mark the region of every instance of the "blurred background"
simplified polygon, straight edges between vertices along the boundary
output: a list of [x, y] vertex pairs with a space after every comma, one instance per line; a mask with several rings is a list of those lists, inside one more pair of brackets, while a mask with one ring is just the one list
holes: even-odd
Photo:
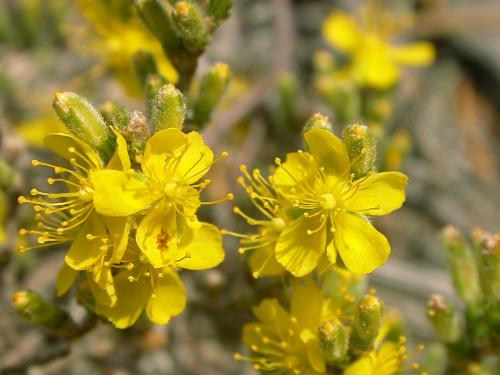
[[[127, 78], [128, 62], [135, 51], [152, 42], [147, 38], [123, 44], [124, 29], [115, 28], [111, 21], [105, 28], [96, 28], [88, 11], [93, 1], [45, 0], [0, 0], [0, 298], [0, 369], [10, 366], [9, 373], [54, 374], [253, 374], [250, 367], [232, 360], [233, 353], [240, 350], [241, 325], [252, 319], [250, 307], [278, 287], [264, 278], [255, 283], [237, 250], [236, 240], [226, 239], [226, 261], [216, 269], [183, 275], [189, 302], [187, 310], [165, 327], [140, 324], [123, 332], [103, 323], [69, 347], [20, 321], [10, 309], [11, 294], [18, 289], [33, 289], [53, 299], [55, 275], [63, 261], [64, 248], [16, 254], [18, 228], [29, 222], [31, 213], [16, 206], [17, 196], [25, 193], [45, 177], [31, 167], [31, 158], [51, 158], [41, 145], [44, 135], [62, 129], [50, 105], [56, 91], [74, 91], [97, 105], [113, 99], [131, 110], [145, 110], [141, 94]], [[425, 317], [425, 305], [428, 294], [436, 292], [455, 299], [438, 239], [443, 227], [451, 223], [466, 234], [478, 227], [492, 232], [500, 230], [500, 2], [493, 0], [423, 0], [409, 2], [388, 1], [386, 7], [413, 12], [414, 22], [395, 39], [431, 41], [437, 51], [434, 63], [423, 68], [403, 69], [399, 85], [390, 95], [389, 118], [383, 128], [383, 151], [379, 153], [380, 169], [400, 169], [410, 177], [405, 207], [390, 215], [376, 219], [375, 224], [388, 238], [393, 248], [389, 262], [368, 277], [388, 307], [399, 310], [412, 342], [427, 342], [434, 337]], [[330, 103], [323, 66], [337, 54], [322, 34], [322, 23], [333, 8], [355, 13], [358, 1], [296, 0], [236, 0], [230, 17], [217, 31], [205, 54], [200, 58], [197, 77], [206, 72], [214, 62], [225, 62], [232, 70], [232, 79], [222, 101], [201, 133], [215, 151], [229, 151], [230, 157], [215, 166], [211, 178], [214, 182], [207, 194], [216, 197], [233, 190], [238, 204], [244, 205], [244, 193], [235, 182], [241, 163], [267, 171], [275, 156], [282, 157], [301, 146], [301, 128], [310, 116], [318, 112], [330, 117], [338, 135], [347, 122]], [[231, 213], [231, 202], [203, 212], [223, 228], [245, 230], [244, 224]], [[78, 320], [84, 312], [70, 296], [61, 301]], [[166, 59], [161, 65], [165, 76], [175, 79], [175, 72]]]

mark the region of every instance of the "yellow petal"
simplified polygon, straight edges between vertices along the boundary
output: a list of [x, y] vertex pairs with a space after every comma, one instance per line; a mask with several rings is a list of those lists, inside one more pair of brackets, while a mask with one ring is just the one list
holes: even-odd
[[176, 178], [181, 181], [183, 181], [188, 184], [192, 184], [199, 180], [206, 174], [213, 163], [213, 153], [209, 147], [205, 145], [205, 144], [199, 133], [193, 131], [187, 134], [187, 140], [188, 148], [183, 154], [181, 160], [176, 169]]
[[114, 282], [110, 267], [95, 267], [91, 278], [89, 278], [89, 283], [91, 288], [92, 294], [97, 304], [108, 306], [113, 306], [116, 304], [117, 300], [116, 292], [114, 286]]
[[114, 133], [116, 137], [116, 144], [114, 153], [107, 166], [108, 169], [123, 170], [125, 171], [131, 169], [131, 164], [128, 153], [127, 143], [123, 136], [118, 132], [115, 129], [111, 128]]
[[349, 176], [350, 170], [350, 166], [349, 157], [344, 143], [337, 137], [329, 131], [324, 129], [311, 129], [304, 134], [304, 138], [308, 147], [309, 151], [313, 156], [318, 166], [324, 168], [326, 175], [331, 175], [345, 179]]
[[150, 263], [156, 268], [174, 264], [175, 260], [178, 259], [177, 254], [177, 233], [175, 208], [162, 201], [141, 220], [136, 232], [136, 238], [137, 244]]
[[395, 60], [390, 56], [390, 46], [379, 40], [376, 40], [371, 43], [363, 46], [361, 50], [355, 54], [349, 68], [350, 74], [354, 79], [362, 84], [362, 85], [379, 89], [386, 89], [395, 85], [398, 81], [400, 77], [400, 70]]
[[59, 297], [65, 294], [72, 286], [79, 272], [71, 268], [67, 264], [63, 264], [58, 273], [56, 277], [56, 282], [55, 280], [56, 288], [56, 295]]
[[326, 365], [324, 356], [321, 351], [317, 340], [309, 340], [306, 345], [307, 345], [307, 355], [309, 362], [312, 367], [316, 372], [321, 374], [326, 372]]
[[[291, 298], [291, 315], [297, 318], [298, 323], [302, 329], [307, 329], [316, 332], [317, 328], [320, 324], [321, 314], [323, 303], [322, 293], [320, 289], [309, 286], [297, 286], [293, 288]], [[303, 302], [307, 300], [307, 304]]]
[[336, 263], [337, 255], [337, 251], [335, 247], [334, 241], [333, 240], [327, 245], [326, 252], [327, 257], [330, 264], [334, 264]]
[[386, 375], [394, 375], [400, 373], [402, 360], [399, 354], [400, 352], [400, 347], [392, 342], [385, 342], [378, 350], [376, 354], [372, 356], [372, 360], [374, 361], [374, 365], [378, 370], [377, 374]]
[[335, 245], [339, 254], [347, 269], [354, 274], [365, 274], [371, 272], [378, 267], [385, 263], [390, 253], [390, 246], [386, 238], [379, 232], [365, 219], [356, 215], [350, 214], [338, 214], [335, 219], [336, 228], [334, 235]]
[[[293, 153], [288, 153], [285, 162], [277, 168], [273, 175], [272, 179], [276, 188], [281, 194], [292, 197], [291, 199], [298, 194], [302, 195], [306, 194], [310, 194], [309, 190], [303, 188], [307, 185], [310, 186], [314, 186], [315, 180], [315, 175], [313, 170], [316, 166], [310, 154], [306, 152], [300, 153], [297, 152]], [[290, 192], [290, 188], [295, 188], [296, 192]]]
[[252, 274], [257, 273], [259, 277], [269, 277], [282, 275], [285, 269], [277, 262], [274, 251], [275, 244], [271, 245], [260, 248], [257, 249], [250, 254], [248, 258], [248, 264]]
[[157, 283], [146, 307], [146, 312], [149, 319], [156, 324], [167, 324], [171, 317], [176, 316], [184, 310], [186, 299], [185, 291], [182, 283], [175, 271], [169, 268], [162, 269], [163, 277], [158, 279]]
[[407, 176], [399, 172], [384, 172], [373, 174], [365, 178], [358, 180], [346, 194], [351, 196], [343, 202], [343, 206], [347, 211], [358, 212], [362, 214], [378, 216], [387, 214], [401, 207], [405, 199], [405, 188], [408, 181]]
[[287, 335], [288, 330], [291, 326], [290, 317], [289, 315], [278, 302], [276, 299], [264, 299], [259, 305], [252, 308], [252, 311], [259, 321], [263, 323], [265, 327], [267, 327], [278, 335], [285, 333]]
[[139, 280], [131, 282], [127, 278], [134, 275], [128, 271], [123, 271], [115, 277], [114, 283], [116, 292], [117, 300], [115, 306], [111, 306], [96, 304], [96, 313], [105, 317], [118, 328], [126, 328], [134, 324], [140, 315], [151, 295], [151, 289], [150, 280], [145, 277], [140, 277]]
[[301, 216], [290, 224], [290, 226], [281, 233], [276, 244], [276, 258], [278, 262], [296, 277], [301, 277], [311, 272], [316, 266], [321, 255], [325, 249], [326, 236], [325, 227], [317, 232], [310, 235], [307, 234], [307, 230], [312, 230], [320, 226], [319, 216], [312, 218], [306, 218]]
[[403, 65], [416, 66], [425, 66], [430, 64], [434, 61], [435, 55], [435, 50], [434, 46], [430, 43], [426, 42], [417, 42], [409, 44], [402, 46], [393, 46], [391, 49], [391, 55], [394, 59], [394, 60]]
[[99, 248], [104, 244], [98, 239], [88, 240], [87, 234], [98, 236], [106, 234], [105, 224], [97, 214], [92, 213], [79, 231], [76, 237], [68, 251], [65, 257], [65, 261], [67, 265], [76, 270], [83, 270], [88, 268], [98, 261], [104, 252]]
[[95, 209], [100, 214], [108, 216], [129, 216], [147, 208], [153, 202], [159, 198], [160, 196], [151, 192], [146, 183], [139, 179], [141, 175], [133, 173], [129, 173], [113, 170], [99, 170], [91, 173], [91, 181], [95, 190], [93, 196]]
[[[73, 148], [91, 162], [91, 168], [96, 169], [101, 168], [101, 163], [100, 159], [92, 148], [82, 141], [71, 135], [62, 133], [54, 133], [47, 135], [44, 139], [44, 143], [46, 147], [56, 154], [69, 161], [71, 158], [75, 158], [80, 161], [82, 157], [79, 157], [74, 153], [69, 152], [70, 148]], [[84, 162], [80, 162], [86, 167], [89, 166]]]
[[359, 40], [359, 35], [358, 28], [353, 19], [343, 12], [337, 11], [333, 11], [326, 19], [322, 27], [322, 33], [324, 38], [334, 47], [343, 52], [349, 53], [355, 49]]
[[156, 181], [165, 181], [168, 172], [169, 176], [172, 172], [165, 167], [166, 159], [181, 152], [185, 147], [187, 141], [186, 136], [180, 129], [170, 128], [157, 132], [147, 140], [141, 166], [145, 175]]
[[178, 245], [177, 254], [177, 259], [182, 259], [175, 263], [181, 268], [195, 270], [213, 268], [222, 262], [224, 258], [224, 252], [222, 246], [222, 239], [219, 229], [213, 225], [206, 223], [201, 223], [200, 229], [192, 229], [186, 226], [183, 232]]
[[113, 241], [113, 248], [110, 260], [110, 262], [115, 263], [119, 263], [123, 256], [127, 247], [129, 234], [130, 234], [131, 226], [130, 218], [126, 217], [117, 217], [105, 216], [104, 219], [105, 222]]
[[365, 356], [351, 364], [351, 365], [344, 370], [343, 375], [376, 375], [375, 369], [373, 367], [371, 360], [369, 356]]

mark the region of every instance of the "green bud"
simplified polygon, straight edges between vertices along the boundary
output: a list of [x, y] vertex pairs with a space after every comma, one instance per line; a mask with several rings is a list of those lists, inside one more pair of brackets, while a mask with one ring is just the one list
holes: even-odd
[[381, 300], [373, 295], [367, 294], [361, 298], [355, 317], [353, 325], [353, 330], [351, 340], [352, 348], [354, 353], [364, 352], [371, 349], [380, 329], [382, 322], [384, 310], [383, 305]]
[[56, 93], [53, 107], [61, 121], [65, 124], [66, 128], [75, 136], [85, 142], [95, 150], [104, 162], [107, 162], [111, 157], [114, 151], [115, 144], [114, 135], [111, 130], [97, 110], [86, 100], [71, 92]]
[[150, 135], [149, 128], [148, 128], [146, 119], [142, 113], [138, 111], [133, 111], [130, 115], [130, 119], [125, 133], [125, 137], [129, 142], [132, 150], [134, 154], [138, 154], [144, 152], [145, 144]]
[[216, 29], [222, 22], [230, 16], [230, 11], [233, 4], [233, 0], [209, 0], [207, 8], [207, 14], [210, 18], [212, 23], [212, 30]]
[[104, 120], [109, 126], [114, 128], [122, 134], [126, 129], [129, 121], [129, 115], [126, 109], [122, 106], [116, 103], [117, 102], [107, 101], [100, 106], [99, 111], [102, 116]]
[[347, 360], [347, 353], [349, 346], [349, 336], [345, 327], [341, 322], [326, 321], [321, 323], [318, 329], [318, 337], [320, 349], [328, 363], [333, 364], [338, 364]]
[[327, 130], [331, 132], [333, 129], [332, 125], [327, 116], [325, 116], [319, 113], [316, 113], [307, 121], [303, 128], [303, 133], [307, 132], [309, 130], [318, 128]]
[[135, 0], [135, 6], [141, 19], [146, 26], [156, 37], [161, 43], [164, 49], [167, 54], [175, 54], [182, 49], [182, 42], [175, 32], [172, 21], [165, 9], [158, 0]]
[[14, 174], [12, 170], [9, 166], [4, 160], [0, 159], [0, 190], [6, 191], [7, 190], [11, 187], [13, 182], [14, 176]]
[[434, 294], [430, 298], [427, 305], [426, 315], [434, 330], [441, 340], [448, 343], [456, 342], [459, 338], [461, 334], [461, 323], [451, 304], [441, 295]]
[[157, 66], [153, 55], [147, 51], [141, 50], [133, 54], [133, 65], [134, 71], [142, 87], [146, 86], [148, 76], [154, 74], [158, 74]]
[[500, 234], [491, 235], [491, 234], [484, 233], [476, 242], [477, 249], [478, 267], [480, 284], [483, 294], [490, 299], [495, 300], [500, 298]]
[[457, 293], [466, 304], [473, 305], [477, 301], [480, 296], [479, 278], [473, 253], [469, 245], [458, 230], [451, 226], [447, 226], [442, 233], [442, 243], [447, 263], [450, 270], [453, 285]]
[[186, 111], [186, 105], [182, 93], [171, 84], [168, 84], [161, 87], [155, 95], [151, 104], [151, 127], [154, 132], [169, 128], [173, 128], [182, 129]]
[[209, 35], [205, 25], [204, 18], [199, 9], [195, 4], [185, 1], [181, 1], [176, 3], [174, 10], [172, 13], [172, 19], [177, 31], [177, 33], [182, 39], [187, 50], [193, 53], [198, 53], [204, 50], [209, 40]]
[[230, 72], [228, 66], [222, 63], [216, 63], [201, 79], [200, 86], [196, 97], [193, 104], [193, 109], [192, 122], [200, 127], [208, 122], [214, 109], [219, 102], [225, 91], [228, 85], [230, 77]]
[[352, 164], [351, 169], [351, 173], [353, 173], [356, 179], [358, 179], [365, 176], [374, 170], [376, 158], [376, 149], [377, 145], [376, 138], [368, 127], [360, 123], [354, 123], [344, 128], [343, 133], [343, 141], [346, 146]]
[[52, 304], [46, 301], [40, 296], [34, 292], [30, 291], [20, 291], [12, 294], [12, 306], [20, 318], [31, 323], [39, 326], [55, 334], [68, 335], [77, 330], [77, 326], [67, 312]]

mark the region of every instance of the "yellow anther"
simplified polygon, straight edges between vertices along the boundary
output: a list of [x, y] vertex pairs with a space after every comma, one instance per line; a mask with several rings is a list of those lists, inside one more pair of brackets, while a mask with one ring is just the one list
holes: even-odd
[[37, 160], [32, 160], [31, 162], [32, 166], [37, 166], [41, 163]]
[[129, 282], [131, 282], [135, 281], [135, 280], [133, 276], [128, 276], [128, 278], [127, 278]]
[[134, 268], [134, 264], [132, 263], [128, 263], [126, 267], [127, 270], [132, 270]]

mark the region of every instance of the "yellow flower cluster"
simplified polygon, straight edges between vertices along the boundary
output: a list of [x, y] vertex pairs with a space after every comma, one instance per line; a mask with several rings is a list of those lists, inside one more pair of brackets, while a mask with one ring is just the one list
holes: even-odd
[[[255, 369], [267, 374], [314, 375], [333, 373], [348, 375], [394, 375], [399, 373], [408, 357], [405, 338], [401, 337], [395, 342], [387, 339], [387, 335], [394, 325], [390, 318], [385, 320], [376, 339], [372, 349], [357, 355], [346, 353], [343, 370], [332, 371], [322, 352], [321, 343], [317, 329], [325, 323], [346, 324], [345, 341], [347, 346], [352, 329], [349, 320], [352, 315], [352, 310], [356, 303], [353, 295], [345, 294], [342, 299], [335, 295], [325, 296], [323, 290], [309, 283], [305, 285], [295, 285], [291, 291], [289, 312], [275, 299], [265, 299], [252, 310], [258, 321], [244, 325], [242, 342], [252, 351], [248, 357], [237, 352], [234, 356], [235, 360], [250, 362]], [[412, 368], [417, 369], [418, 365], [414, 364]]]
[[[71, 135], [59, 133], [45, 137], [45, 145], [56, 154], [69, 162], [70, 166], [66, 167], [33, 160], [32, 165], [51, 168], [55, 175], [47, 180], [49, 185], [61, 184], [67, 192], [43, 192], [37, 189], [31, 189], [31, 197], [20, 196], [19, 203], [31, 203], [35, 212], [36, 227], [32, 229], [20, 229], [20, 235], [35, 235], [37, 244], [20, 251], [66, 243], [70, 245], [65, 257], [65, 264], [59, 273], [56, 282], [58, 295], [64, 294], [78, 277], [83, 278], [93, 298], [93, 308], [96, 313], [105, 317], [120, 329], [133, 325], [144, 309], [151, 322], [164, 324], [185, 308], [185, 291], [176, 270], [181, 268], [193, 270], [210, 268], [219, 264], [224, 258], [220, 231], [213, 225], [198, 221], [196, 214], [200, 205], [214, 203], [200, 201], [200, 193], [209, 183], [209, 179], [201, 180], [215, 162], [212, 152], [196, 132], [184, 133], [178, 129], [170, 128], [157, 132], [147, 140], [140, 168], [132, 169], [125, 139], [116, 131], [115, 153], [106, 165], [88, 144]], [[226, 199], [233, 199], [229, 193]]]
[[130, 96], [140, 96], [142, 92], [134, 73], [132, 62], [133, 55], [140, 51], [147, 51], [155, 57], [159, 73], [169, 81], [175, 83], [178, 77], [177, 72], [163, 52], [160, 42], [146, 29], [135, 13], [131, 2], [122, 0], [114, 0], [107, 2], [92, 0], [78, 0], [76, 3], [87, 24], [82, 34], [79, 30], [72, 28], [75, 36], [75, 43], [82, 52], [96, 56], [100, 59], [99, 64], [94, 69], [99, 72], [102, 68], [109, 69], [115, 77], [121, 84]]
[[316, 128], [305, 132], [304, 137], [307, 149], [288, 154], [285, 163], [276, 158], [277, 168], [268, 179], [263, 178], [259, 170], [254, 170], [251, 176], [242, 166], [244, 177], [238, 179], [254, 205], [263, 215], [263, 219], [254, 219], [235, 207], [234, 212], [240, 215], [250, 224], [259, 228], [256, 234], [244, 235], [232, 233], [240, 238], [241, 247], [240, 252], [253, 249], [259, 249], [250, 260], [254, 276], [265, 275], [274, 275], [280, 272], [280, 265], [296, 277], [305, 276], [317, 268], [324, 270], [337, 263], [337, 255], [348, 270], [355, 274], [367, 274], [383, 264], [389, 256], [390, 247], [386, 238], [372, 226], [366, 217], [385, 215], [401, 207], [405, 197], [406, 176], [398, 172], [372, 173], [355, 180], [350, 168], [357, 160], [350, 160], [345, 144], [328, 130]]
[[408, 15], [399, 17], [382, 7], [378, 0], [367, 0], [359, 10], [357, 17], [350, 16], [338, 10], [333, 11], [326, 19], [322, 28], [323, 35], [326, 41], [337, 50], [349, 57], [349, 63], [337, 72], [339, 78], [351, 79], [363, 86], [379, 89], [388, 89], [400, 80], [400, 66], [427, 66], [434, 60], [435, 51], [431, 43], [423, 41], [402, 45], [393, 44], [392, 40], [397, 32], [408, 23]]

